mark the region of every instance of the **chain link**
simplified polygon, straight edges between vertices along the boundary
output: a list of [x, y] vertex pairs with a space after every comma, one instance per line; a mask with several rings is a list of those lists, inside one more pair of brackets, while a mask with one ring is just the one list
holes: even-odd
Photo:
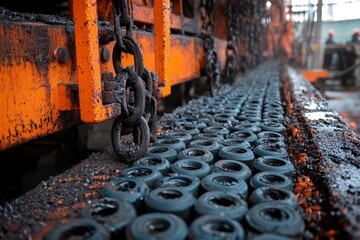
[[[156, 133], [156, 100], [159, 94], [156, 74], [148, 71], [143, 64], [143, 57], [140, 45], [132, 36], [133, 23], [128, 10], [127, 0], [113, 0], [114, 22], [114, 29], [116, 42], [113, 52], [113, 64], [116, 74], [115, 81], [117, 85], [115, 92], [116, 99], [121, 105], [122, 114], [114, 121], [112, 133], [112, 140], [115, 153], [124, 161], [133, 161], [145, 154], [148, 143], [154, 140]], [[266, 1], [260, 0], [227, 0], [227, 10], [225, 14], [227, 22], [228, 33], [226, 51], [226, 62], [223, 77], [231, 84], [239, 71], [258, 64], [262, 58], [261, 48], [262, 44], [261, 40], [266, 32], [261, 20], [266, 16]], [[199, 9], [202, 22], [201, 35], [204, 43], [205, 63], [204, 71], [210, 83], [211, 95], [216, 95], [221, 86], [221, 73], [219, 57], [216, 51], [214, 37], [215, 23], [214, 14], [215, 0], [201, 0]], [[121, 56], [123, 52], [134, 56], [134, 66], [125, 68], [121, 65]], [[237, 49], [240, 39], [245, 47], [245, 54], [240, 56]], [[126, 29], [122, 35], [122, 28]]]
[[[229, 36], [235, 36], [236, 41], [242, 41], [245, 50], [239, 55], [240, 61], [239, 68], [241, 72], [245, 72], [246, 69], [254, 67], [264, 59], [261, 50], [265, 43], [264, 42], [266, 31], [266, 26], [264, 25], [264, 21], [267, 17], [266, 5], [266, 1], [260, 0], [240, 0], [242, 1], [229, 0], [228, 3], [227, 15], [228, 13], [227, 19], [229, 31]], [[233, 29], [232, 25], [237, 26]], [[228, 39], [228, 45], [230, 43]], [[238, 42], [235, 43], [237, 46]]]
[[199, 8], [200, 13], [202, 22], [201, 32], [201, 36], [204, 42], [204, 50], [206, 55], [206, 59], [205, 72], [210, 82], [210, 92], [212, 96], [215, 96], [220, 89], [221, 85], [220, 61], [219, 60], [218, 55], [215, 48], [214, 35], [213, 37], [215, 26], [213, 12], [215, 1], [213, 0], [201, 0]]
[[[147, 70], [143, 64], [143, 57], [141, 48], [132, 33], [133, 23], [128, 10], [127, 0], [113, 0], [114, 24], [114, 30], [116, 42], [113, 51], [113, 64], [116, 75], [115, 80], [116, 84], [115, 91], [116, 100], [121, 104], [121, 115], [115, 119], [112, 129], [112, 144], [115, 152], [121, 160], [128, 162], [132, 162], [141, 157], [145, 154], [149, 143], [155, 139], [156, 129], [156, 124], [157, 104], [156, 100], [158, 96], [157, 81], [157, 75]], [[127, 53], [134, 56], [134, 66], [123, 68], [121, 61], [121, 57], [122, 53]], [[122, 34], [121, 27], [125, 27], [125, 35]]]
[[238, 50], [237, 46], [238, 42], [240, 23], [240, 16], [239, 12], [238, 5], [235, 0], [227, 0], [227, 10], [225, 14], [227, 22], [228, 31], [226, 51], [226, 59], [224, 75], [224, 79], [229, 83], [233, 83], [237, 74], [239, 71], [238, 54]]

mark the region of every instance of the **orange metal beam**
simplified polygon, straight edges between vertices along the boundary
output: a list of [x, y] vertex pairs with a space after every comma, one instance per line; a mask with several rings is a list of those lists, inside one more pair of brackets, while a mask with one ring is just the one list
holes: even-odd
[[86, 123], [94, 123], [101, 122], [114, 117], [120, 113], [120, 106], [116, 106], [114, 104], [103, 106], [102, 101], [101, 83], [100, 60], [99, 50], [98, 31], [97, 4], [97, 0], [83, 0], [79, 1], [73, 1], [73, 13], [75, 33], [77, 75], [79, 90], [80, 114], [81, 120]]
[[159, 77], [159, 84], [165, 86], [162, 88], [161, 95], [162, 97], [170, 95], [171, 91], [171, 83], [169, 65], [170, 43], [170, 1], [166, 0], [154, 0], [154, 27], [155, 35], [154, 33], [155, 43], [155, 71]]
[[[75, 53], [74, 36], [71, 28], [66, 30], [64, 26], [57, 26], [38, 23], [0, 22], [0, 82], [0, 109], [4, 109], [0, 113], [0, 151], [22, 143], [62, 130], [81, 123], [79, 112], [81, 108], [78, 89], [81, 84], [79, 80], [79, 69], [83, 70], [81, 63], [75, 59], [78, 52]], [[171, 34], [170, 39], [168, 70], [172, 86], [195, 78], [200, 77], [203, 64], [203, 43], [200, 38], [188, 36]], [[132, 33], [138, 41], [142, 49], [144, 57], [144, 64], [151, 71], [155, 71], [155, 42], [153, 33], [137, 30]], [[90, 81], [100, 81], [100, 74], [107, 72], [114, 72], [111, 61], [102, 62], [94, 60], [100, 68], [96, 71], [97, 77], [85, 79], [84, 75], [80, 75], [84, 84], [95, 85]], [[216, 44], [222, 66], [224, 66], [226, 41], [216, 39]], [[124, 66], [133, 65], [133, 56], [124, 53], [122, 60]], [[68, 53], [68, 60], [60, 62], [59, 55], [59, 48], [65, 49]], [[100, 44], [102, 48], [107, 48], [111, 56], [114, 42], [106, 44]], [[92, 67], [85, 56], [86, 67]], [[100, 36], [107, 34], [101, 28]], [[94, 99], [102, 100], [97, 94]], [[95, 52], [96, 58], [100, 58]], [[91, 93], [88, 97], [94, 96]]]

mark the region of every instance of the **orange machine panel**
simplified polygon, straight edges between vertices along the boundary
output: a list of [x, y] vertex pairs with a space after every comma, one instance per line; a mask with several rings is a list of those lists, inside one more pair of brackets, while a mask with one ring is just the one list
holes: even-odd
[[[104, 105], [102, 101], [102, 90], [101, 75], [106, 72], [114, 72], [111, 60], [114, 43], [112, 39], [112, 27], [108, 25], [103, 26], [97, 24], [97, 2], [93, 0], [75, 0], [72, 8], [74, 21], [61, 21], [57, 24], [49, 24], [42, 22], [17, 21], [5, 20], [0, 20], [0, 106], [2, 110], [0, 114], [0, 151], [22, 143], [44, 136], [81, 123], [96, 123], [115, 117], [120, 114], [120, 105], [115, 103]], [[203, 42], [199, 37], [180, 34], [171, 34], [169, 27], [179, 21], [177, 27], [187, 25], [178, 16], [166, 10], [155, 12], [155, 21], [160, 21], [154, 32], [139, 30], [134, 31], [133, 36], [140, 44], [144, 58], [144, 64], [149, 70], [159, 72], [160, 82], [166, 80], [166, 85], [161, 96], [166, 96], [170, 94], [171, 86], [196, 78], [200, 77], [203, 64]], [[216, 46], [222, 66], [224, 67], [226, 40], [216, 39]], [[133, 65], [133, 56], [124, 53], [122, 60], [124, 66]], [[160, 6], [167, 6], [168, 2], [154, 2]], [[106, 60], [103, 56], [104, 52], [109, 56]], [[194, 24], [190, 24], [192, 29], [196, 29]], [[195, 20], [188, 18], [187, 23]], [[106, 41], [101, 39], [111, 39]]]

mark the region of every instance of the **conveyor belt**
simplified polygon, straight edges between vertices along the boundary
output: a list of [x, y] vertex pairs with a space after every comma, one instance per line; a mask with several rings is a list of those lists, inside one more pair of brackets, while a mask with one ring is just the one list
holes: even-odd
[[[281, 69], [278, 63], [266, 63], [251, 71], [236, 82], [232, 89], [225, 90], [219, 96], [212, 98], [204, 97], [190, 102], [187, 106], [176, 109], [172, 114], [166, 114], [160, 121], [161, 130], [163, 134], [167, 132], [186, 131], [190, 133], [195, 129], [188, 121], [192, 121], [202, 132], [205, 126], [199, 123], [204, 123], [208, 126], [223, 126], [233, 132], [235, 127], [243, 120], [258, 122], [264, 119], [254, 120], [255, 116], [244, 111], [244, 106], [249, 99], [263, 98], [267, 95], [282, 96], [284, 100], [285, 111], [287, 117], [284, 122], [286, 126], [286, 141], [289, 157], [296, 169], [295, 175], [291, 178], [295, 185], [293, 192], [298, 196], [300, 208], [298, 213], [305, 221], [306, 228], [298, 238], [303, 239], [313, 239], [317, 237], [329, 238], [341, 236], [352, 240], [360, 236], [358, 223], [360, 215], [359, 200], [360, 183], [359, 170], [360, 143], [359, 138], [337, 114], [311, 85], [307, 83], [301, 75], [291, 68]], [[67, 221], [80, 218], [80, 211], [92, 200], [102, 198], [102, 189], [107, 183], [120, 175], [129, 165], [117, 161], [112, 149], [108, 148], [102, 152], [93, 154], [87, 159], [62, 174], [43, 182], [33, 190], [0, 208], [0, 237], [7, 239], [41, 239], [56, 226]], [[260, 233], [249, 226], [246, 220], [240, 220], [247, 238], [252, 239]], [[234, 119], [226, 108], [234, 110], [228, 103], [230, 99], [236, 99], [241, 110]], [[252, 143], [250, 150], [254, 151], [256, 145]], [[195, 138], [202, 134], [196, 133], [191, 137]], [[282, 87], [280, 79], [280, 70], [283, 83]], [[137, 214], [142, 215], [143, 211]]]

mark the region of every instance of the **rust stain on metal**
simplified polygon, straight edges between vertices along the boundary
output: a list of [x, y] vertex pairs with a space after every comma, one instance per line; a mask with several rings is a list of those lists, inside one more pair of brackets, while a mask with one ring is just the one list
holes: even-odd
[[7, 22], [7, 24], [0, 24], [0, 43], [2, 47], [0, 50], [0, 73], [2, 80], [0, 84], [1, 88], [1, 108], [7, 110], [0, 113], [1, 117], [0, 124], [0, 149], [5, 149], [20, 143], [52, 133], [61, 129], [61, 125], [59, 113], [55, 112], [58, 93], [55, 86], [55, 81], [70, 81], [66, 78], [70, 73], [66, 69], [67, 64], [61, 67], [57, 65], [54, 55], [56, 46], [65, 46], [65, 42], [58, 42], [54, 41], [54, 36], [64, 33], [64, 29], [60, 28], [50, 28], [44, 24], [32, 23], [19, 23]]
[[161, 95], [164, 97], [170, 95], [171, 91], [171, 83], [169, 67], [170, 43], [170, 2], [165, 0], [154, 0], [154, 23], [155, 55], [155, 71], [159, 77], [159, 84], [164, 86], [162, 89]]
[[[89, 84], [82, 87], [78, 85], [78, 71], [86, 70], [77, 67], [81, 57], [76, 54], [76, 47], [74, 24], [71, 20], [56, 16], [16, 13], [0, 8], [0, 42], [2, 47], [0, 51], [0, 73], [5, 79], [0, 82], [1, 90], [0, 109], [10, 109], [0, 113], [0, 149], [6, 149], [21, 143], [44, 136], [81, 123], [78, 111], [85, 110], [79, 106], [80, 98], [79, 91], [76, 86], [81, 89], [91, 87], [99, 93], [86, 95], [88, 99], [93, 97], [94, 104], [101, 108], [100, 112], [94, 108], [89, 107], [93, 115], [88, 121], [93, 123], [121, 114], [115, 105], [110, 104], [106, 109], [101, 103], [102, 96], [100, 82], [99, 87]], [[166, 58], [155, 61], [155, 38], [153, 33], [139, 30], [134, 31], [134, 36], [139, 42], [144, 54], [144, 63], [151, 71], [155, 71], [155, 63], [158, 62], [168, 76], [168, 89], [173, 85], [178, 84], [200, 76], [201, 72], [203, 51], [201, 39], [192, 36], [170, 35], [166, 18], [168, 12], [164, 11], [159, 20], [165, 24], [158, 43], [164, 48], [162, 53]], [[93, 38], [99, 38], [98, 43], [109, 49], [111, 55], [114, 42], [112, 27], [109, 23], [99, 22], [85, 25], [80, 23], [80, 30], [86, 27], [94, 29], [98, 27], [98, 34], [89, 35], [89, 40], [79, 46], [86, 46], [90, 43], [94, 44]], [[99, 44], [95, 46], [97, 51], [89, 62], [91, 66], [95, 63], [99, 64], [100, 72], [114, 72], [111, 61], [101, 63], [99, 57]], [[62, 63], [57, 62], [57, 52], [58, 48], [68, 50], [68, 59]], [[132, 56], [124, 53], [123, 60], [124, 66], [133, 65]], [[216, 39], [218, 48], [225, 47], [226, 41]], [[196, 18], [191, 19], [184, 18], [183, 24], [196, 21]], [[141, 4], [137, 1], [134, 5], [134, 12]], [[166, 67], [162, 64], [164, 59], [168, 59]], [[218, 49], [218, 53], [224, 53], [223, 49]], [[154, 10], [151, 5], [145, 7]], [[96, 70], [89, 66], [90, 71]], [[188, 65], [196, 67], [189, 69]], [[168, 36], [172, 40], [167, 42]], [[224, 64], [224, 59], [220, 62]]]

